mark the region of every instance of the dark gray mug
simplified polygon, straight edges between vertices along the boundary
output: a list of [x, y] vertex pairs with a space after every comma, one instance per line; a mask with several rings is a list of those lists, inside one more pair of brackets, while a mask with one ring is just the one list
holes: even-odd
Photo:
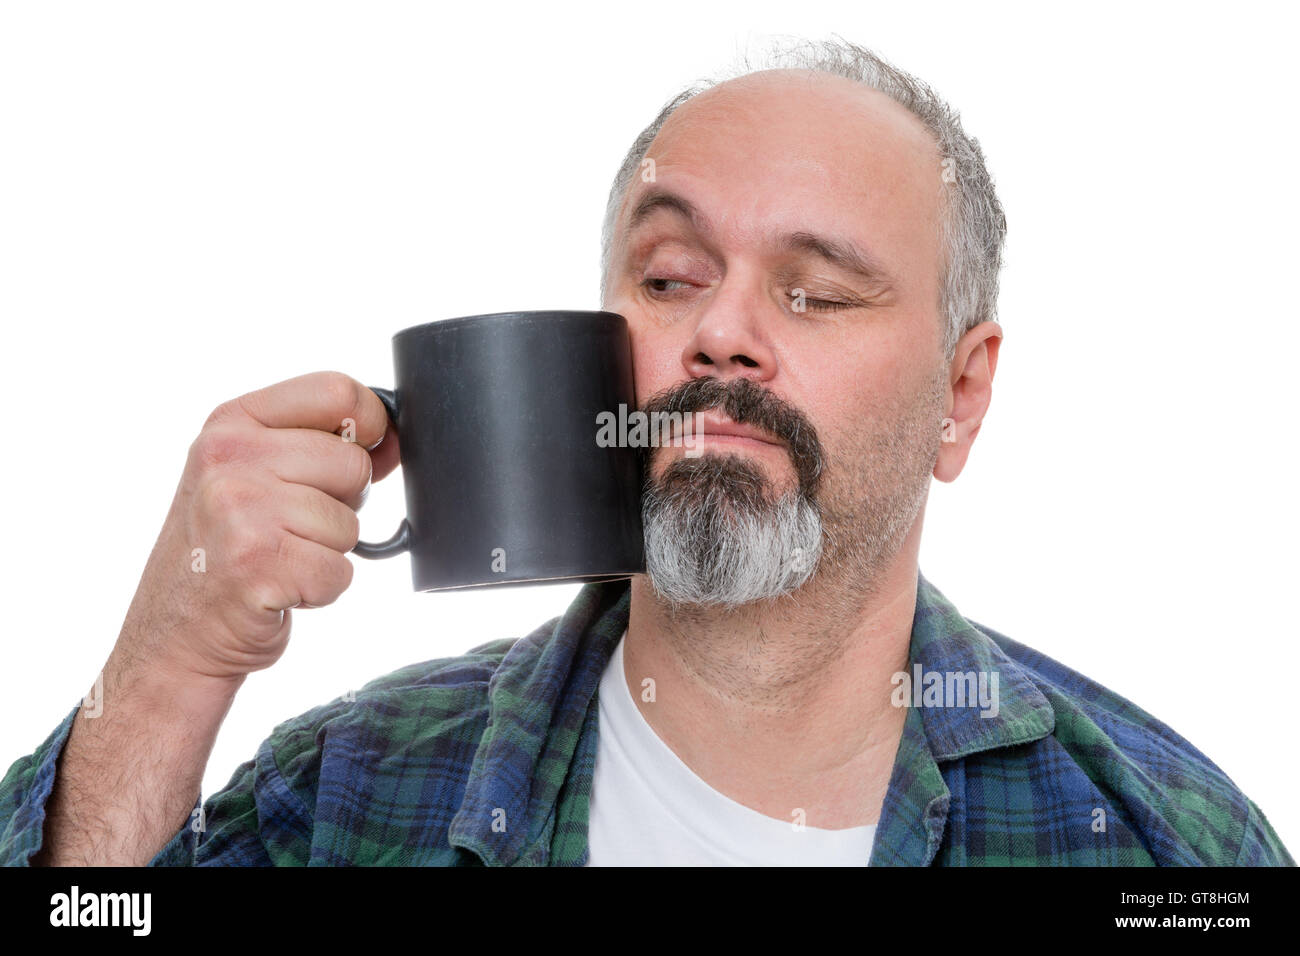
[[407, 515], [394, 536], [381, 544], [358, 542], [353, 552], [365, 558], [383, 558], [409, 551], [415, 591], [436, 591], [492, 585], [611, 580], [645, 572], [641, 517], [642, 461], [635, 447], [603, 447], [596, 439], [600, 414], [636, 410], [630, 338], [625, 317], [606, 311], [524, 311], [460, 317], [410, 327], [393, 336], [395, 389], [371, 388], [383, 401], [398, 433]]

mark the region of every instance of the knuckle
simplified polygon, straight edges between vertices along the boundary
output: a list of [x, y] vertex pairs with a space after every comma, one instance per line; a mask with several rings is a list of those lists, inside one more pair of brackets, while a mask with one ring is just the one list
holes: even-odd
[[270, 580], [260, 580], [250, 586], [248, 593], [250, 605], [254, 611], [278, 610], [295, 603], [295, 599], [291, 601], [284, 588], [274, 581]]
[[341, 554], [331, 558], [336, 566], [335, 576], [336, 584], [336, 596], [343, 593], [351, 585], [354, 572], [354, 564]]
[[228, 516], [245, 512], [262, 497], [259, 489], [250, 482], [229, 476], [215, 476], [203, 485], [200, 494], [204, 512], [211, 516]]
[[356, 407], [358, 394], [356, 381], [342, 372], [331, 371], [322, 373], [320, 385], [323, 400], [328, 403], [329, 407], [338, 411], [340, 419], [347, 416], [347, 412]]
[[229, 548], [236, 566], [258, 570], [269, 549], [266, 534], [249, 523], [240, 523], [231, 531]]
[[201, 471], [211, 471], [225, 464], [246, 458], [252, 446], [251, 438], [245, 430], [228, 427], [221, 424], [214, 424], [204, 428], [191, 446], [191, 459]]
[[323, 607], [334, 603], [350, 585], [353, 571], [351, 563], [337, 553], [323, 556], [318, 566], [313, 569], [310, 582], [303, 590], [306, 599], [314, 607]]
[[205, 429], [209, 426], [222, 423], [241, 416], [244, 414], [240, 399], [236, 398], [225, 401], [212, 410], [203, 424]]

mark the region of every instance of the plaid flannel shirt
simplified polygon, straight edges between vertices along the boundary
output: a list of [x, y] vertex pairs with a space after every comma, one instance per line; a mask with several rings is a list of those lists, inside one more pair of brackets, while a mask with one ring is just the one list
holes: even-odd
[[[492, 641], [458, 656], [411, 665], [369, 683], [350, 700], [337, 699], [277, 725], [252, 759], [238, 767], [227, 786], [209, 798], [153, 858], [152, 865], [585, 865], [588, 809], [597, 747], [597, 688], [607, 660], [629, 621], [630, 589], [627, 580], [585, 585], [566, 612], [523, 638]], [[870, 857], [869, 865], [1296, 865], [1261, 811], [1200, 750], [1138, 707], [1052, 659], [964, 617], [920, 574], [909, 656], [925, 673], [998, 673], [999, 706], [995, 716], [971, 700], [967, 706], [909, 706]], [[0, 783], [0, 863], [25, 866], [42, 845], [44, 810], [78, 703], [44, 744], [12, 765]]]

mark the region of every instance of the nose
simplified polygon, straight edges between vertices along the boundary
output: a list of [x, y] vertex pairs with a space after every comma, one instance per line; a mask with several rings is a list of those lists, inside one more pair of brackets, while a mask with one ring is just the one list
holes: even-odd
[[703, 308], [697, 324], [683, 350], [681, 359], [684, 369], [692, 378], [711, 375], [723, 379], [739, 376], [762, 382], [772, 379], [777, 371], [776, 355], [761, 319], [763, 304], [758, 293], [748, 294], [736, 283], [728, 290], [725, 282]]

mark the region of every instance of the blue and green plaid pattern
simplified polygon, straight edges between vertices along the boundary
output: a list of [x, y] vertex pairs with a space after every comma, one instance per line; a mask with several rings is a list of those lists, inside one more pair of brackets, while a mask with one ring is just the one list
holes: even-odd
[[[623, 581], [586, 585], [566, 611], [522, 639], [493, 641], [459, 656], [409, 666], [369, 683], [350, 700], [335, 700], [277, 725], [252, 760], [238, 767], [228, 785], [203, 803], [202, 832], [187, 824], [157, 853], [150, 865], [580, 865], [587, 861], [587, 820], [597, 741], [597, 687], [606, 664], [628, 621], [631, 588]], [[999, 706], [995, 716], [977, 706], [909, 706], [869, 865], [1295, 865], [1263, 814], [1203, 753], [1140, 708], [1052, 659], [965, 618], [920, 574], [910, 656], [925, 672], [998, 674]], [[25, 866], [41, 846], [45, 804], [79, 703], [43, 744], [11, 766], [0, 785], [0, 863]]]

